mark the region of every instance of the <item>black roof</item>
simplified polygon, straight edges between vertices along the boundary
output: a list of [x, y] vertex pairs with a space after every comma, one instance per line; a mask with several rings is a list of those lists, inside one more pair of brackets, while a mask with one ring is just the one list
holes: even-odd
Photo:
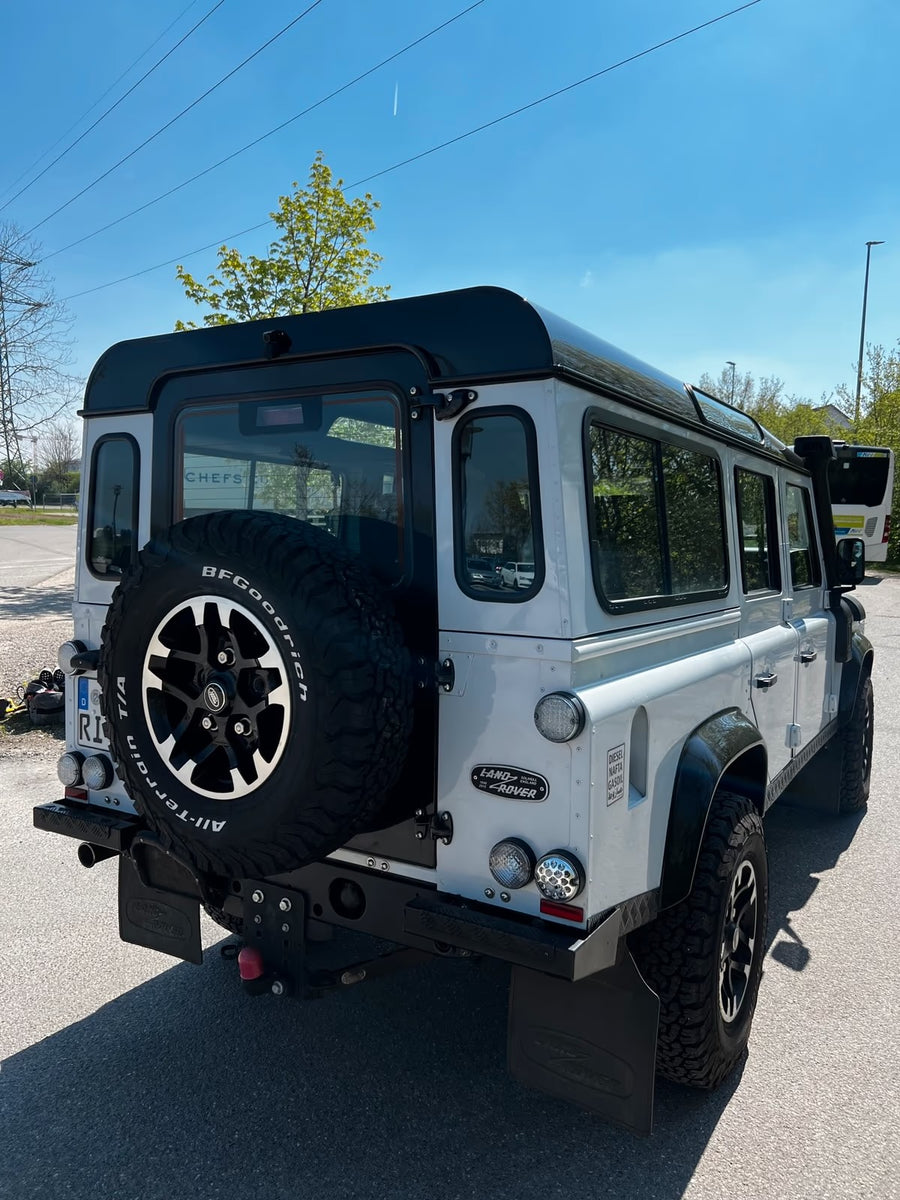
[[293, 361], [376, 349], [403, 348], [417, 354], [434, 386], [556, 376], [627, 397], [677, 420], [710, 425], [770, 452], [782, 453], [783, 445], [740, 411], [713, 399], [698, 403], [690, 387], [503, 287], [477, 287], [296, 316], [283, 316], [125, 341], [114, 345], [101, 356], [88, 379], [84, 408], [85, 416], [116, 411], [145, 411], [152, 406], [158, 385], [173, 375], [267, 362], [272, 355], [263, 335], [279, 329], [291, 340], [281, 358]]

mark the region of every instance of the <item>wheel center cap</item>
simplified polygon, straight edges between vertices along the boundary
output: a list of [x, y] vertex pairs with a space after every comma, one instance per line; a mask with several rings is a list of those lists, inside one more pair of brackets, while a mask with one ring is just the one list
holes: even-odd
[[212, 682], [207, 685], [203, 692], [204, 703], [206, 707], [210, 712], [219, 713], [223, 711], [227, 705], [228, 699], [226, 692], [222, 685], [216, 682]]

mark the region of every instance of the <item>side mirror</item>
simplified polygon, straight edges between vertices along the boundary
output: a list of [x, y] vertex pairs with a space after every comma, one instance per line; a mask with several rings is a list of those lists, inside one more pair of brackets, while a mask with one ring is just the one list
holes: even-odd
[[855, 585], [863, 581], [865, 571], [865, 545], [862, 538], [843, 538], [837, 544], [838, 570], [840, 584]]

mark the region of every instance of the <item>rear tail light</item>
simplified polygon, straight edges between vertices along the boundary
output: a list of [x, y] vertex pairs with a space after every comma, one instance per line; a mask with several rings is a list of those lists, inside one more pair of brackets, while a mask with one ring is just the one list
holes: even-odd
[[535, 868], [535, 883], [544, 898], [551, 901], [567, 903], [574, 899], [583, 888], [585, 880], [584, 869], [575, 856], [563, 850], [556, 850], [542, 856]]
[[539, 732], [550, 741], [560, 743], [571, 740], [581, 733], [585, 724], [585, 709], [577, 696], [566, 693], [557, 692], [546, 695], [539, 700], [534, 711], [534, 721]]
[[882, 539], [882, 543], [886, 543], [889, 541], [891, 528], [891, 515], [887, 514], [885, 518], [883, 535]]
[[584, 909], [581, 907], [557, 903], [541, 898], [540, 905], [540, 912], [545, 915], [580, 923], [584, 920]]

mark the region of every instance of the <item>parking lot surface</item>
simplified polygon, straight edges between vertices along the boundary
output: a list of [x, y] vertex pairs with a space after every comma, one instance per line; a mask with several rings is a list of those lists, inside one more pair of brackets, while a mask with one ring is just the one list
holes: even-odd
[[[870, 613], [866, 631], [876, 646], [876, 742], [869, 812], [836, 821], [776, 804], [766, 820], [770, 859], [770, 947], [747, 1061], [721, 1091], [706, 1095], [659, 1083], [654, 1136], [642, 1141], [603, 1125], [590, 1115], [520, 1087], [505, 1074], [506, 971], [496, 964], [440, 961], [307, 1003], [243, 995], [234, 963], [221, 957], [222, 931], [207, 922], [204, 966], [188, 966], [122, 943], [117, 938], [114, 862], [86, 871], [75, 862], [75, 843], [32, 830], [30, 807], [56, 797], [53, 745], [14, 753], [0, 736], [0, 859], [5, 933], [0, 949], [0, 1193], [14, 1197], [159, 1200], [336, 1196], [504, 1200], [511, 1195], [613, 1197], [659, 1200], [759, 1196], [801, 1200], [889, 1200], [900, 1195], [900, 1006], [898, 976], [900, 845], [900, 577], [870, 578], [858, 593]], [[0, 599], [0, 629], [10, 619]]]

